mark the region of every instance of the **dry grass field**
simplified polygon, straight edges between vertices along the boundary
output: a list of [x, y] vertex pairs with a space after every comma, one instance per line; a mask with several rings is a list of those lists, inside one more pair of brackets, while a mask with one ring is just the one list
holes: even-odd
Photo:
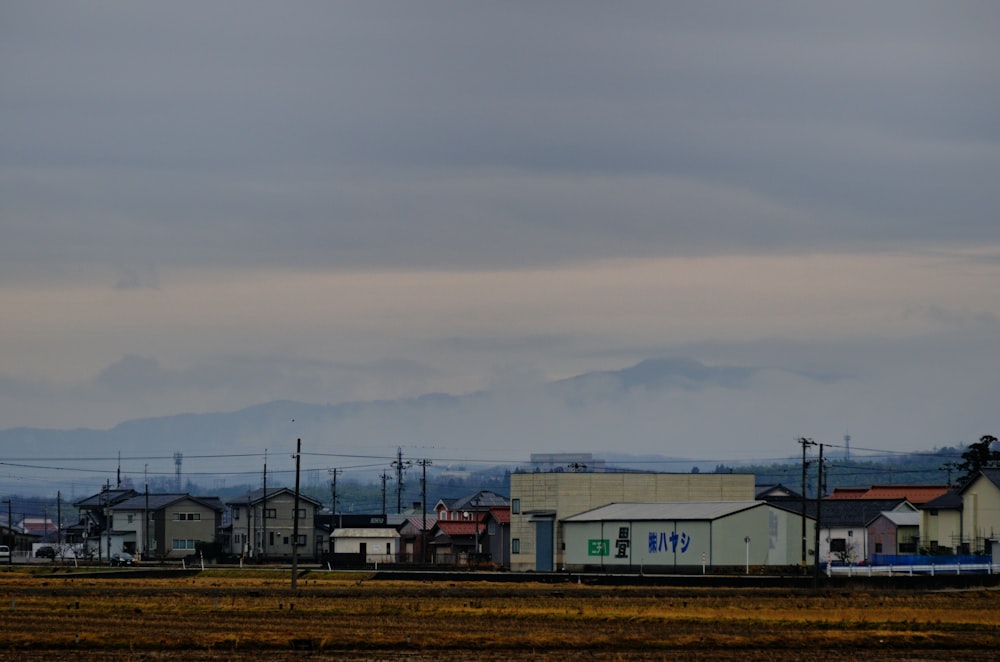
[[1, 621], [0, 660], [271, 660], [296, 659], [413, 660], [582, 659], [605, 660], [951, 660], [1000, 659], [1000, 593], [990, 590], [936, 592], [736, 590], [534, 584], [369, 581], [366, 575], [310, 571], [299, 578], [297, 592], [291, 591], [288, 571], [210, 570], [196, 575], [154, 579], [137, 570], [128, 578], [101, 578], [83, 574], [68, 577], [37, 571], [0, 572]]

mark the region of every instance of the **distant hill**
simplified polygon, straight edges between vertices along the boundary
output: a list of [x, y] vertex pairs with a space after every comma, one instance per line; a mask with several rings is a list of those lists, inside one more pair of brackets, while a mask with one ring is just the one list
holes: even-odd
[[[317, 404], [282, 400], [254, 405], [233, 412], [189, 413], [125, 421], [107, 430], [82, 429], [64, 430], [13, 428], [0, 431], [1, 461], [17, 466], [20, 459], [73, 471], [86, 470], [103, 477], [116, 474], [118, 454], [130, 459], [124, 470], [133, 478], [146, 469], [165, 479], [173, 469], [172, 453], [182, 452], [184, 474], [206, 476], [246, 471], [248, 482], [256, 481], [261, 461], [238, 459], [270, 451], [275, 472], [290, 467], [288, 452], [295, 438], [307, 439], [306, 452], [339, 454], [338, 458], [326, 460], [324, 466], [345, 466], [344, 457], [358, 457], [351, 465], [379, 465], [379, 460], [394, 454], [396, 445], [414, 445], [449, 448], [448, 453], [470, 461], [493, 457], [506, 448], [515, 449], [497, 462], [526, 462], [531, 451], [543, 442], [560, 450], [574, 450], [572, 432], [556, 431], [565, 438], [553, 436], [548, 412], [572, 412], [593, 406], [603, 422], [603, 402], [610, 406], [636, 392], [658, 393], [744, 388], [762, 368], [731, 366], [708, 366], [690, 359], [657, 357], [619, 370], [592, 372], [543, 385], [539, 392], [497, 393], [483, 391], [461, 395], [433, 393], [407, 399]], [[49, 485], [66, 482], [67, 474], [59, 470], [42, 477], [37, 470], [29, 472]], [[12, 481], [0, 475], [0, 492], [25, 491], [24, 481]], [[631, 449], [608, 434], [606, 451], [627, 452]], [[687, 470], [691, 467], [652, 466], [656, 470]]]

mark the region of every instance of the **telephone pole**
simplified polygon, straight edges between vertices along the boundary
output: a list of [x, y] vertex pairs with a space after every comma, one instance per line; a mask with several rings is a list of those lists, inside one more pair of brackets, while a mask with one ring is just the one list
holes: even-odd
[[297, 588], [298, 551], [299, 535], [299, 509], [300, 471], [301, 449], [301, 438], [297, 439], [295, 458], [295, 485], [293, 515], [292, 556], [292, 568], [291, 587], [293, 591]]
[[427, 489], [426, 474], [427, 466], [433, 464], [429, 459], [418, 460], [417, 463], [422, 469], [421, 487], [422, 505], [422, 515], [423, 519], [421, 533], [421, 563], [427, 563]]
[[802, 463], [802, 493], [801, 498], [802, 502], [801, 527], [801, 564], [804, 572], [807, 565], [807, 544], [806, 521], [806, 491], [807, 471], [808, 463], [806, 457], [807, 447], [811, 445], [815, 446], [816, 442], [811, 439], [803, 437], [796, 441], [801, 444], [803, 456]]
[[824, 470], [823, 450], [824, 446], [821, 442], [818, 446], [819, 452], [817, 466], [817, 487], [815, 503], [816, 507], [816, 516], [814, 530], [814, 551], [815, 549], [814, 582], [815, 588], [819, 588], [820, 568], [820, 543], [821, 521], [821, 503], [824, 481], [823, 476]]
[[396, 472], [396, 478], [397, 514], [401, 514], [401, 500], [404, 483], [403, 478], [404, 471], [408, 469], [413, 463], [408, 460], [404, 462], [402, 458], [402, 450], [399, 446], [397, 449], [397, 459], [392, 464]]
[[332, 497], [331, 506], [331, 511], [332, 515], [336, 515], [337, 511], [337, 504], [338, 500], [337, 495], [337, 475], [342, 472], [341, 468], [328, 469], [328, 473], [331, 479], [331, 493]]
[[384, 518], [386, 515], [386, 483], [392, 478], [384, 471], [380, 476], [382, 487], [381, 486], [382, 504], [382, 514]]

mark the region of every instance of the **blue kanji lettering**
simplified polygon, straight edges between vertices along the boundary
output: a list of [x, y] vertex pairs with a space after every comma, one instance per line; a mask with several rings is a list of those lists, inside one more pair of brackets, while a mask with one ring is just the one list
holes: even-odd
[[667, 551], [668, 547], [667, 542], [667, 534], [661, 531], [659, 539], [659, 551]]
[[678, 536], [676, 531], [670, 533], [671, 534], [669, 539], [672, 545], [672, 550], [675, 554], [677, 550]]
[[648, 549], [649, 553], [657, 553], [657, 534], [654, 532], [649, 532], [648, 537]]
[[687, 533], [682, 533], [680, 540], [681, 544], [681, 551], [682, 553], [686, 552], [690, 544], [691, 540], [690, 536], [687, 535]]

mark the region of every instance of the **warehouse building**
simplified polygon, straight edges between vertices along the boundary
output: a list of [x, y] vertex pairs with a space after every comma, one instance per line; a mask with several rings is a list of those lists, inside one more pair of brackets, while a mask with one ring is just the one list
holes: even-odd
[[[764, 501], [733, 501], [650, 503], [614, 503], [563, 519], [566, 569], [574, 571], [614, 570], [625, 571], [672, 571], [686, 567], [779, 566], [798, 564], [801, 560], [801, 515]], [[812, 535], [814, 520], [807, 519], [807, 535]]]
[[755, 497], [754, 474], [632, 473], [543, 473], [532, 473], [515, 473], [511, 475], [511, 570], [547, 572], [563, 568], [565, 564], [566, 543], [563, 532], [563, 519], [612, 503], [719, 501], [752, 501]]

